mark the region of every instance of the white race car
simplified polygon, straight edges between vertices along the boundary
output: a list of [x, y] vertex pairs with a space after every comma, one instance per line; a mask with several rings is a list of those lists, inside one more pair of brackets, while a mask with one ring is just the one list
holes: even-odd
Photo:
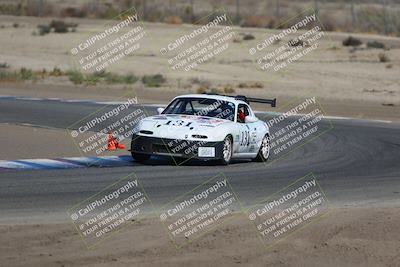
[[270, 155], [269, 128], [266, 123], [256, 117], [250, 107], [249, 102], [269, 103], [272, 107], [276, 107], [276, 99], [270, 100], [250, 98], [243, 96], [226, 96], [210, 94], [192, 94], [175, 97], [165, 109], [157, 108], [159, 115], [152, 116], [141, 120], [132, 137], [131, 152], [134, 159], [139, 162], [144, 162], [149, 159], [151, 155], [171, 156], [175, 159], [194, 158], [204, 160], [218, 160], [221, 164], [228, 165], [232, 159], [252, 159], [258, 161], [266, 161]]

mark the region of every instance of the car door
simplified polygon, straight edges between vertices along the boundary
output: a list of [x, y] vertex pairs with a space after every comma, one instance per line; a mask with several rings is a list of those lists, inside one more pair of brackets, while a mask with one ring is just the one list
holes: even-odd
[[248, 106], [244, 104], [239, 104], [238, 107], [237, 122], [239, 126], [238, 150], [239, 153], [248, 153], [250, 152], [250, 148], [252, 131], [251, 123], [246, 123], [245, 120], [241, 120], [239, 117], [239, 112], [241, 109], [244, 113], [246, 117], [250, 115], [250, 110]]
[[[238, 121], [240, 126], [239, 143], [239, 151], [243, 153], [257, 153], [259, 149], [260, 143], [264, 136], [266, 132], [265, 124], [262, 120], [257, 120], [253, 122], [242, 122]], [[238, 106], [244, 109], [246, 117], [249, 116], [255, 117], [255, 116], [251, 108], [247, 105], [242, 104]]]

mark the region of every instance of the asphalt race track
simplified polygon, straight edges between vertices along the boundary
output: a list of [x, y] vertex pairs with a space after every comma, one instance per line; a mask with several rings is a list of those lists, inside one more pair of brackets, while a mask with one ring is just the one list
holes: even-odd
[[[167, 159], [154, 159], [145, 165], [132, 162], [131, 166], [103, 168], [86, 168], [55, 170], [21, 170], [0, 172], [0, 200], [1, 220], [6, 222], [8, 218], [23, 217], [28, 214], [31, 218], [50, 220], [52, 218], [67, 219], [66, 211], [75, 204], [100, 191], [117, 180], [133, 172], [136, 174], [156, 208], [192, 189], [219, 173], [226, 175], [241, 201], [246, 205], [254, 204], [269, 195], [285, 187], [295, 180], [311, 172], [314, 174], [332, 205], [351, 205], [355, 203], [368, 206], [391, 202], [400, 198], [400, 124], [348, 119], [350, 120], [332, 120], [333, 129], [268, 166], [262, 163], [244, 162], [235, 162], [229, 166], [213, 166], [200, 162], [192, 161], [179, 167]], [[0, 123], [26, 123], [39, 126], [64, 129], [91, 112], [99, 108], [99, 104], [88, 102], [66, 102], [55, 100], [24, 100], [24, 99], [11, 98], [0, 98]], [[149, 113], [155, 113], [155, 107], [148, 107]], [[268, 113], [260, 116], [264, 120], [268, 118]]]

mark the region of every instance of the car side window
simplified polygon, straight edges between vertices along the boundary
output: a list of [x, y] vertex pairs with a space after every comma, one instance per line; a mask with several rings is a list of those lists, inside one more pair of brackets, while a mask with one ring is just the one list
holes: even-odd
[[245, 123], [245, 117], [249, 115], [249, 110], [247, 106], [248, 105], [240, 104], [238, 106], [237, 118], [237, 122], [241, 123]]

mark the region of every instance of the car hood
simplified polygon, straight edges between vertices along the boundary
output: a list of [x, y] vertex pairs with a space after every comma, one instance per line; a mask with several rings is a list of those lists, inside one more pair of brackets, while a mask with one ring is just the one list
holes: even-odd
[[142, 120], [139, 127], [139, 131], [150, 131], [152, 132], [151, 136], [172, 139], [197, 139], [192, 137], [194, 135], [203, 135], [208, 136], [208, 140], [211, 141], [214, 135], [212, 134], [216, 127], [225, 124], [233, 123], [232, 121], [216, 118], [189, 115], [171, 114], [159, 115], [148, 117]]

